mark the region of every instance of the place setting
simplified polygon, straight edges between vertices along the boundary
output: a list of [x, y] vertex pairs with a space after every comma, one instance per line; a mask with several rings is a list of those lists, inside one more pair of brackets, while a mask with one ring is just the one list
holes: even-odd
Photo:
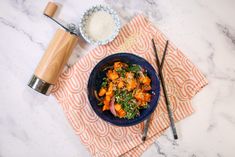
[[[208, 82], [206, 78], [200, 70], [185, 56], [183, 52], [176, 47], [145, 15], [139, 14], [133, 17], [130, 21], [125, 24], [121, 23], [117, 12], [109, 6], [101, 5], [92, 6], [83, 13], [77, 24], [63, 24], [53, 17], [58, 8], [57, 4], [53, 2], [49, 2], [45, 8], [43, 14], [47, 17], [55, 22], [59, 27], [44, 53], [29, 82], [28, 86], [34, 90], [44, 95], [55, 97], [63, 111], [74, 131], [79, 137], [82, 143], [88, 150], [92, 156], [139, 156], [162, 135], [167, 128], [171, 127], [172, 139], [176, 140], [182, 138], [178, 133], [176, 125], [181, 120], [191, 115], [194, 111], [191, 100]], [[63, 70], [80, 38], [88, 44], [93, 45], [94, 49], [90, 50], [86, 55], [79, 57], [75, 64], [65, 70]]]

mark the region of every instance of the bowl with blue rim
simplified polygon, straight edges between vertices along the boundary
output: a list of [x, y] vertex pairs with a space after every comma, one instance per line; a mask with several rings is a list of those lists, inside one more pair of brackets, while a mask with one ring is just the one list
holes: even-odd
[[[129, 53], [115, 53], [117, 54], [110, 55], [103, 59], [98, 63], [96, 65], [91, 72], [88, 82], [88, 98], [91, 106], [94, 111], [99, 117], [105, 121], [114, 125], [121, 126], [130, 126], [135, 125], [145, 120], [146, 119], [153, 113], [157, 106], [160, 95], [160, 82], [155, 70], [150, 63], [143, 58], [139, 56]], [[151, 99], [149, 103], [148, 102], [148, 107], [144, 109], [140, 109], [140, 114], [134, 118], [133, 119], [121, 118], [118, 117], [113, 115], [109, 110], [103, 111], [101, 106], [98, 105], [100, 102], [97, 98], [95, 91], [99, 91], [104, 77], [106, 77], [107, 70], [106, 69], [114, 64], [115, 62], [119, 62], [126, 63], [130, 65], [132, 65], [136, 64], [145, 69], [147, 75], [151, 80], [151, 92], [150, 90], [151, 95]]]
[[[108, 6], [104, 5], [95, 5], [85, 11], [82, 15], [80, 19], [79, 26], [79, 30], [81, 35], [88, 43], [96, 45], [103, 45], [108, 43], [115, 39], [119, 32], [121, 27], [120, 20], [118, 14], [113, 9]], [[111, 16], [113, 23], [114, 21], [114, 27], [111, 34], [105, 38], [101, 40], [94, 39], [89, 33], [87, 30], [87, 28], [89, 24], [90, 19], [97, 13], [99, 13], [100, 12], [104, 12]], [[98, 19], [102, 21], [107, 20], [105, 19]], [[95, 24], [94, 27], [96, 27]], [[101, 31], [103, 30], [98, 30]], [[104, 29], [103, 31], [105, 31]]]

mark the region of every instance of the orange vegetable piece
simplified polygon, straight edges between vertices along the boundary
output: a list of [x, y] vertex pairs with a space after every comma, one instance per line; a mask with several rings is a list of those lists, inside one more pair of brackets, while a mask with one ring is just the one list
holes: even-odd
[[102, 111], [109, 110], [110, 106], [109, 104], [110, 100], [108, 101], [106, 98], [103, 102], [104, 104], [102, 110]]
[[122, 109], [121, 104], [115, 104], [114, 107], [116, 111], [120, 111]]
[[106, 102], [107, 100], [109, 104], [110, 101], [111, 99], [111, 96], [107, 95], [105, 97]]
[[151, 98], [151, 94], [147, 93], [145, 93], [144, 98], [145, 101], [150, 102]]
[[113, 70], [108, 70], [107, 77], [112, 80], [112, 81], [117, 79], [119, 77], [117, 72]]
[[113, 89], [113, 83], [111, 81], [109, 84], [108, 91], [112, 91]]
[[110, 106], [109, 108], [109, 105], [104, 105], [102, 109], [102, 111], [109, 110]]
[[137, 90], [134, 96], [138, 101], [144, 101], [145, 100], [144, 93], [142, 91], [138, 90], [138, 92]]
[[100, 90], [98, 95], [100, 96], [104, 96], [106, 92], [106, 89], [102, 87]]
[[144, 101], [140, 101], [140, 106], [145, 106], [146, 104], [146, 102]]
[[151, 79], [147, 76], [145, 76], [142, 82], [142, 83], [146, 85], [150, 85]]
[[117, 112], [117, 113], [120, 118], [121, 118], [125, 117], [126, 113], [126, 111], [122, 109]]
[[141, 76], [137, 79], [139, 79], [139, 82], [143, 83], [144, 77], [145, 76]]
[[106, 95], [111, 96], [109, 97], [113, 96], [113, 83], [111, 82], [109, 83], [108, 92], [107, 90]]
[[132, 89], [136, 88], [137, 84], [137, 81], [134, 79], [133, 78], [130, 82], [131, 87]]
[[121, 80], [118, 84], [118, 88], [123, 88], [124, 86], [124, 82], [122, 81]]
[[114, 68], [115, 70], [123, 67], [123, 64], [120, 62], [115, 62], [114, 64]]
[[109, 110], [110, 106], [111, 96], [106, 95], [103, 102], [104, 105], [102, 110], [105, 111], [105, 110]]
[[130, 91], [137, 87], [137, 83], [135, 79], [132, 79], [127, 81], [128, 82], [127, 86], [127, 90]]
[[113, 96], [113, 91], [110, 91], [106, 92], [106, 95], [109, 96]]
[[145, 91], [147, 91], [151, 90], [151, 86], [149, 85], [145, 85], [142, 89]]

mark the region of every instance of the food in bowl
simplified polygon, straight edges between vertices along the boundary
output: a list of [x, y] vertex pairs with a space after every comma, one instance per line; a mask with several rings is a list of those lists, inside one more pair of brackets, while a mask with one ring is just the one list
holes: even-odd
[[[107, 122], [114, 125], [124, 127], [128, 126], [132, 126], [144, 121], [146, 119], [153, 113], [158, 104], [159, 99], [160, 95], [160, 82], [157, 75], [155, 70], [151, 64], [143, 58], [139, 56], [135, 55], [131, 53], [120, 52], [108, 56], [103, 59], [95, 65], [89, 76], [88, 84], [87, 85], [87, 89], [88, 99], [91, 107], [98, 117]], [[147, 74], [151, 81], [150, 83], [151, 89], [148, 93], [151, 93], [151, 99], [149, 103], [148, 101], [148, 105], [147, 108], [139, 109], [140, 114], [138, 115], [134, 118], [130, 119], [124, 118], [120, 118], [117, 116], [115, 116], [108, 110], [103, 111], [103, 105], [100, 106], [96, 105], [102, 102], [97, 99], [98, 98], [104, 98], [104, 96], [102, 97], [98, 96], [99, 92], [101, 88], [101, 84], [104, 82], [103, 78], [107, 77], [107, 74], [108, 70], [113, 68], [115, 62], [120, 62], [125, 63], [129, 65], [139, 65]]]
[[110, 110], [111, 113], [116, 117], [121, 118], [132, 119], [136, 117], [140, 116], [140, 110], [148, 108], [148, 104], [151, 100], [151, 84], [150, 86], [151, 80], [147, 75], [147, 71], [138, 64], [129, 64], [117, 61], [119, 62], [114, 62], [114, 64], [110, 66], [105, 69], [106, 75], [103, 79], [99, 92], [95, 91], [95, 96], [99, 101], [98, 105], [102, 107], [102, 111]]

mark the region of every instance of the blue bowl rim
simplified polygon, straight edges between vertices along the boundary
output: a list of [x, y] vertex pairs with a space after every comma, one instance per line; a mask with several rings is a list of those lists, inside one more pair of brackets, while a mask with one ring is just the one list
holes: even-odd
[[[148, 118], [155, 110], [158, 105], [158, 104], [160, 97], [160, 93], [161, 89], [160, 80], [155, 70], [151, 64], [145, 59], [137, 55], [131, 53], [121, 52], [117, 52], [119, 53], [112, 54], [104, 58], [98, 62], [92, 70], [89, 76], [87, 87], [87, 91], [89, 103], [93, 110], [96, 114], [98, 117], [107, 122], [113, 125], [122, 127], [126, 127], [136, 125], [142, 122]], [[96, 111], [96, 110], [93, 106], [90, 99], [91, 99], [90, 92], [89, 94], [89, 89], [91, 85], [92, 79], [91, 81], [91, 76], [97, 69], [104, 60], [109, 60], [107, 59], [112, 58], [120, 55], [128, 56], [130, 55], [139, 59], [145, 62], [150, 67], [153, 69], [153, 72], [156, 78], [156, 80], [159, 85], [158, 91], [156, 96], [157, 96], [156, 104], [153, 106], [151, 111], [147, 114], [142, 117], [143, 118], [135, 121], [128, 121], [124, 123], [120, 124], [118, 122], [118, 124], [111, 121], [110, 120], [109, 118], [103, 117], [100, 116], [98, 111]], [[139, 118], [137, 117], [132, 120]]]

